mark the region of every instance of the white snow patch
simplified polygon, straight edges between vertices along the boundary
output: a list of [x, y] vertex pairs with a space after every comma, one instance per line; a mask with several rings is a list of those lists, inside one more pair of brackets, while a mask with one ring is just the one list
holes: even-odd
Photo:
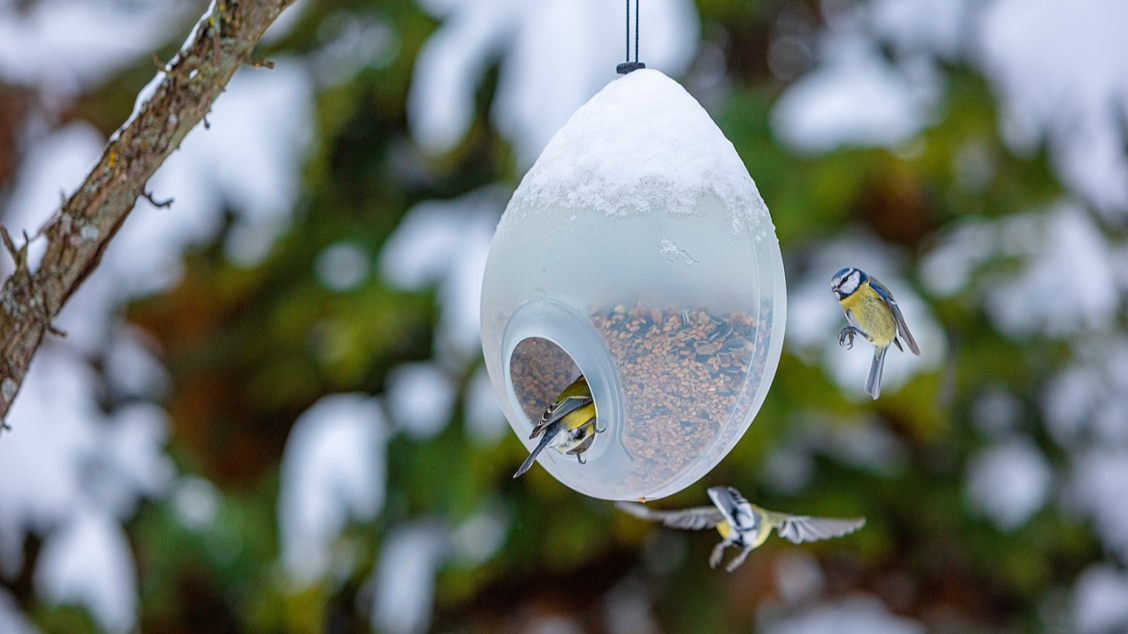
[[47, 536], [36, 567], [34, 578], [37, 589], [51, 601], [60, 604], [78, 604], [88, 609], [100, 626], [109, 632], [122, 633], [132, 630], [137, 620], [137, 580], [128, 540], [123, 530], [113, 518], [88, 510], [83, 510], [64, 528]]
[[908, 450], [902, 441], [887, 429], [873, 420], [856, 422], [850, 421], [826, 422], [810, 428], [824, 430], [809, 435], [808, 443], [822, 452], [844, 464], [876, 473], [889, 475], [903, 470], [908, 461]]
[[784, 495], [794, 496], [801, 492], [810, 482], [815, 472], [815, 461], [810, 449], [804, 442], [792, 441], [774, 447], [764, 463], [762, 477], [768, 487]]
[[655, 616], [646, 584], [640, 579], [630, 575], [618, 583], [608, 591], [604, 599], [603, 620], [605, 630], [611, 634], [654, 634], [662, 631]]
[[450, 541], [452, 553], [458, 564], [467, 567], [480, 566], [496, 554], [504, 543], [509, 530], [509, 520], [500, 500], [491, 500], [480, 510], [451, 532]]
[[443, 430], [449, 422], [456, 393], [456, 387], [451, 377], [438, 364], [430, 362], [403, 363], [392, 369], [387, 380], [386, 398], [393, 421], [410, 437], [416, 440], [425, 440], [431, 438]]
[[1043, 394], [1043, 403], [1048, 429], [1057, 442], [1067, 448], [1076, 447], [1088, 443], [1108, 447], [1128, 447], [1128, 339], [1118, 335], [1111, 338], [1099, 337], [1090, 343], [1075, 346], [1076, 361], [1051, 379]]
[[[925, 257], [920, 271], [926, 286], [939, 295], [948, 296], [962, 291], [978, 280], [978, 293], [989, 315], [1002, 331], [1013, 336], [1043, 335], [1053, 337], [1069, 337], [1084, 330], [1109, 328], [1119, 311], [1119, 292], [1113, 252], [1092, 218], [1075, 203], [1063, 202], [1047, 211], [1035, 211], [991, 222], [974, 220], [963, 223], [941, 240], [936, 248]], [[1026, 265], [1016, 274], [977, 275], [985, 264], [1001, 257], [1022, 259]], [[1061, 293], [1062, 289], [1068, 289], [1070, 301], [1044, 301]]]
[[99, 434], [99, 442], [104, 467], [87, 476], [86, 487], [99, 503], [99, 508], [123, 520], [134, 515], [138, 496], [156, 497], [164, 493], [173, 477], [175, 467], [163, 450], [167, 440], [169, 421], [167, 413], [156, 404], [145, 402], [134, 402], [116, 411]]
[[36, 87], [50, 101], [59, 101], [98, 85], [120, 69], [145, 57], [162, 45], [174, 27], [180, 24], [185, 14], [185, 4], [171, 0], [141, 0], [134, 2], [78, 2], [62, 0], [46, 0], [25, 6], [17, 2], [0, 2], [0, 77], [8, 82]]
[[[4, 209], [3, 218], [17, 245], [21, 244], [20, 233], [25, 230], [32, 237], [61, 208], [64, 198], [75, 191], [100, 155], [105, 139], [90, 123], [76, 121], [31, 139], [26, 154], [21, 158], [12, 189]], [[46, 245], [44, 240], [37, 240], [42, 243], [33, 254], [29, 252], [29, 265], [36, 269]], [[10, 267], [10, 261], [5, 255], [4, 267]]]
[[381, 68], [393, 61], [400, 50], [400, 40], [397, 32], [391, 25], [373, 16], [356, 16], [342, 11], [327, 16], [318, 29], [318, 36], [321, 46], [307, 55], [315, 81], [323, 88], [344, 84], [365, 68]]
[[1072, 601], [1072, 621], [1077, 634], [1101, 634], [1128, 631], [1128, 603], [1125, 599], [1128, 595], [1128, 575], [1108, 564], [1099, 564], [1090, 567], [1083, 572], [1074, 587]]
[[295, 0], [289, 7], [285, 9], [267, 29], [259, 41], [264, 44], [274, 44], [286, 38], [302, 20], [312, 2], [311, 0]]
[[999, 529], [1010, 531], [1022, 526], [1035, 513], [1043, 507], [1048, 497], [1053, 480], [1053, 473], [1044, 456], [1032, 442], [1024, 437], [1017, 437], [989, 448], [974, 458], [969, 466], [967, 493], [972, 506], [992, 520]]
[[869, 595], [852, 595], [841, 599], [812, 607], [805, 606], [795, 614], [777, 619], [761, 619], [761, 627], [766, 634], [923, 634], [926, 630], [922, 624], [906, 617], [901, 617], [891, 613], [881, 601]]
[[477, 9], [468, 7], [449, 18], [425, 43], [418, 53], [414, 75], [407, 101], [409, 125], [417, 141], [426, 149], [433, 152], [448, 152], [461, 140], [469, 128], [473, 115], [473, 99], [477, 84], [487, 65], [496, 55], [503, 38], [518, 16], [515, 12], [516, 3], [511, 0], [489, 0], [475, 3]]
[[1022, 413], [1022, 404], [1013, 394], [1001, 388], [992, 388], [977, 397], [973, 403], [972, 414], [977, 428], [986, 435], [995, 439], [999, 439], [1019, 429], [1019, 420]]
[[480, 297], [486, 259], [504, 200], [504, 192], [491, 187], [478, 190], [449, 201], [430, 201], [418, 204], [409, 211], [385, 244], [379, 258], [379, 268], [383, 277], [395, 286], [408, 290], [419, 290], [434, 285], [439, 286], [438, 297], [442, 312], [436, 337], [441, 355], [452, 355], [461, 360], [472, 359], [480, 353]]
[[520, 208], [529, 214], [539, 209], [578, 208], [596, 210], [610, 216], [646, 214], [662, 211], [672, 214], [693, 214], [701, 197], [711, 194], [718, 199], [732, 221], [734, 234], [747, 229], [759, 237], [769, 234], [772, 226], [766, 206], [736, 150], [697, 101], [683, 87], [656, 70], [643, 69], [615, 79], [576, 112], [556, 134], [524, 178], [511, 199], [508, 210]]
[[803, 552], [790, 550], [783, 553], [776, 559], [774, 568], [775, 584], [777, 590], [783, 603], [790, 606], [803, 604], [820, 595], [825, 587], [825, 578], [821, 568], [816, 560], [811, 556]]
[[776, 102], [771, 118], [773, 132], [784, 144], [797, 151], [807, 153], [823, 153], [845, 146], [897, 147], [909, 141], [929, 123], [939, 94], [940, 77], [923, 59], [895, 66], [882, 58], [875, 43], [861, 31], [855, 20], [847, 20], [841, 26], [833, 27], [823, 35], [819, 51], [824, 63], [791, 85]]
[[931, 293], [940, 297], [951, 297], [967, 288], [978, 269], [998, 254], [1000, 235], [1005, 229], [1005, 221], [1001, 224], [973, 218], [962, 222], [942, 235], [933, 249], [925, 255], [919, 268], [922, 281]]
[[187, 476], [179, 479], [172, 494], [172, 505], [181, 524], [196, 531], [203, 530], [211, 527], [214, 523], [219, 511], [221, 500], [220, 494], [213, 484], [203, 478], [192, 476]]
[[502, 439], [509, 428], [495, 394], [485, 366], [478, 369], [471, 378], [464, 392], [465, 407], [464, 414], [465, 430], [471, 442], [481, 445], [493, 445]]
[[105, 421], [97, 408], [92, 389], [93, 380], [84, 362], [62, 354], [48, 345], [43, 347], [33, 363], [8, 418], [13, 430], [4, 436], [0, 445], [0, 569], [9, 574], [14, 573], [22, 564], [22, 542], [27, 531], [35, 531], [42, 534], [69, 516], [73, 509], [80, 507], [84, 496], [85, 465], [96, 450], [100, 424]]
[[373, 627], [390, 634], [408, 634], [427, 631], [430, 624], [433, 606], [435, 577], [449, 550], [447, 530], [432, 522], [423, 521], [395, 529], [385, 539], [379, 556], [377, 569], [372, 580], [375, 590], [372, 618]]
[[[127, 118], [111, 135], [107, 142], [109, 144], [117, 140], [125, 129], [132, 125], [141, 112], [144, 107], [153, 97], [167, 76], [165, 70], [158, 70], [146, 85], [142, 87], [135, 98], [133, 107], [131, 113]], [[176, 114], [170, 114], [169, 122], [175, 125]], [[191, 73], [196, 73], [195, 68]]]
[[368, 273], [368, 256], [364, 249], [355, 243], [347, 242], [337, 242], [325, 248], [317, 257], [314, 264], [314, 269], [318, 279], [324, 286], [334, 291], [343, 292], [354, 289], [363, 282]]
[[[165, 413], [154, 405], [134, 405], [107, 416], [101, 412], [93, 386], [95, 382], [85, 360], [68, 349], [47, 345], [38, 354], [8, 418], [14, 429], [0, 444], [0, 569], [9, 575], [23, 565], [21, 546], [26, 534], [33, 531], [47, 537], [35, 571], [37, 584], [55, 601], [80, 603], [88, 607], [107, 631], [126, 631], [134, 625], [136, 606], [136, 584], [132, 570], [131, 552], [117, 521], [132, 514], [140, 496], [162, 494], [173, 468], [163, 452], [167, 426]], [[82, 510], [97, 507], [99, 512]]]
[[1121, 558], [1128, 558], [1128, 448], [1109, 449], [1099, 448], [1074, 455], [1071, 495], [1066, 502], [1091, 519], [1097, 534], [1106, 547], [1118, 553]]
[[1128, 4], [1114, 0], [1080, 0], [1066, 5], [1054, 0], [1000, 0], [986, 4], [976, 25], [976, 57], [1002, 101], [1003, 119], [1001, 126], [1011, 146], [1020, 152], [1031, 148], [1044, 138], [1048, 139], [1054, 165], [1067, 184], [1104, 211], [1128, 212], [1128, 161], [1121, 124], [1128, 112], [1128, 39], [1124, 38], [1121, 26], [1128, 22]]
[[282, 458], [278, 510], [282, 562], [288, 574], [299, 583], [310, 583], [325, 575], [329, 570], [334, 542], [350, 520], [370, 521], [378, 514], [384, 504], [386, 479], [385, 426], [379, 401], [361, 394], [335, 394], [321, 398], [297, 419], [287, 441]]
[[116, 328], [111, 342], [106, 351], [106, 374], [114, 390], [120, 395], [126, 397], [143, 397], [158, 399], [165, 394], [170, 380], [167, 371], [162, 364], [155, 351], [158, 344], [146, 333], [134, 326], [125, 325]]
[[[1027, 220], [1027, 231], [1006, 231], [999, 236], [1004, 252], [1027, 257], [1027, 266], [1014, 278], [996, 283], [984, 299], [989, 314], [1004, 332], [1018, 336], [1036, 334], [1061, 337], [1075, 334], [1083, 329], [1102, 329], [1108, 327], [1119, 313], [1120, 303], [1115, 276], [1110, 267], [1110, 254], [1105, 240], [1091, 218], [1082, 209], [1065, 205], [1040, 218]], [[1070, 301], [1044, 301], [1061, 293], [1062, 289], [1068, 289]], [[1022, 221], [1013, 217], [1008, 223], [1015, 230], [1014, 221]]]
[[210, 130], [199, 126], [186, 137], [179, 151], [171, 155], [150, 181], [149, 188], [158, 199], [171, 198], [175, 201], [170, 209], [157, 209], [142, 199], [109, 248], [98, 275], [107, 276], [111, 270], [125, 294], [136, 296], [163, 290], [180, 278], [182, 254], [187, 247], [212, 241], [222, 228], [225, 205], [235, 210], [235, 222], [226, 254], [239, 264], [251, 264], [261, 259], [288, 222], [298, 191], [300, 165], [308, 145], [312, 103], [312, 85], [302, 64], [282, 57], [269, 74], [247, 68], [237, 73], [209, 115]]
[[892, 42], [902, 54], [909, 55], [916, 53], [936, 53], [946, 59], [954, 61], [962, 52], [968, 43], [969, 37], [968, 25], [973, 15], [970, 10], [972, 6], [971, 0], [878, 0], [869, 7], [867, 19], [876, 34]]

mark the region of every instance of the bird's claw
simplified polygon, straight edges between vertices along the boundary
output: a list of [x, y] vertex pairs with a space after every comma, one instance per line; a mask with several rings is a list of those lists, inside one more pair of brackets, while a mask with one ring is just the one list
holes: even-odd
[[851, 326], [845, 326], [840, 332], [838, 337], [839, 345], [847, 347], [847, 349], [852, 349], [856, 332], [855, 328]]
[[715, 547], [711, 553], [709, 560], [710, 569], [715, 569], [720, 563], [723, 556], [724, 548], [724, 544], [723, 542]]
[[586, 460], [583, 459], [582, 455], [578, 454], [576, 455], [577, 459], [579, 463], [579, 464], [584, 465], [586, 464]]

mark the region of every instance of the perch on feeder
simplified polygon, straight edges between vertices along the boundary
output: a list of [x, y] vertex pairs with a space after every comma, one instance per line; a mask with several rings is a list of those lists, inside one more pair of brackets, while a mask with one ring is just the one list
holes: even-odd
[[768, 210], [733, 146], [692, 96], [661, 72], [643, 69], [618, 77], [579, 109], [554, 137], [519, 185], [498, 225], [486, 265], [481, 304], [482, 343], [490, 378], [509, 423], [530, 450], [538, 443], [528, 437], [544, 411], [560, 391], [582, 373], [591, 385], [600, 430], [584, 454], [586, 465], [569, 455], [545, 451], [538, 460], [550, 474], [571, 488], [594, 497], [619, 500], [664, 497], [694, 483], [720, 461], [743, 435], [762, 403], [778, 365], [782, 345], [786, 302], [782, 259]]

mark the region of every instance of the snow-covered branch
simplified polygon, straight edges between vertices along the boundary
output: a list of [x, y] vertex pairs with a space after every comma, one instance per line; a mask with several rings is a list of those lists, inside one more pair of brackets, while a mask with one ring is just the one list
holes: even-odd
[[18, 248], [4, 229], [4, 246], [16, 261], [16, 269], [0, 290], [0, 420], [5, 419], [46, 331], [61, 334], [50, 325], [65, 303], [99, 263], [106, 247], [141, 196], [147, 195], [147, 182], [188, 133], [203, 119], [238, 68], [246, 64], [258, 66], [249, 55], [267, 28], [293, 0], [213, 0], [177, 55], [139, 95], [133, 114], [110, 140], [96, 165], [52, 219], [31, 238], [46, 237], [46, 252], [36, 268], [27, 261], [28, 239]]

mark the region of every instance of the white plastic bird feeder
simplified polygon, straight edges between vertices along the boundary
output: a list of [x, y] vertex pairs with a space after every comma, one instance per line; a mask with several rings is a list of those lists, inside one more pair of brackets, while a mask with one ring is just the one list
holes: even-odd
[[565, 485], [590, 496], [607, 499], [658, 498], [675, 493], [703, 477], [735, 446], [759, 410], [778, 366], [786, 317], [784, 273], [778, 242], [768, 210], [735, 149], [695, 99], [677, 83], [656, 70], [637, 70], [614, 80], [577, 111], [552, 140], [516, 190], [498, 226], [486, 264], [481, 307], [482, 344], [491, 381], [510, 425], [529, 450], [537, 443], [527, 437], [548, 403], [582, 371], [593, 390], [600, 432], [585, 455], [586, 464], [550, 449], [541, 454], [540, 465]]

